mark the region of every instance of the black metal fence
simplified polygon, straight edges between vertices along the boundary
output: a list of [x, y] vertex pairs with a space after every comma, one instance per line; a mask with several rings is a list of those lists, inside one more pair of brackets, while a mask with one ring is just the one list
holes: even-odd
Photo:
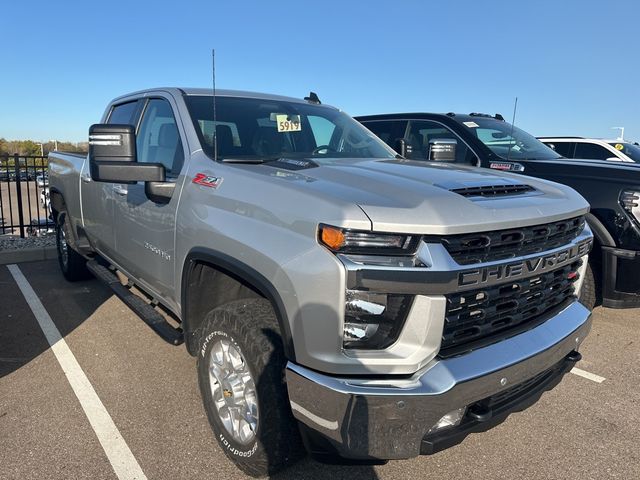
[[48, 182], [48, 158], [41, 156], [22, 156], [15, 154], [0, 156], [0, 235], [18, 235], [23, 238], [27, 236], [38, 236], [53, 233], [54, 224], [50, 214], [50, 206]]

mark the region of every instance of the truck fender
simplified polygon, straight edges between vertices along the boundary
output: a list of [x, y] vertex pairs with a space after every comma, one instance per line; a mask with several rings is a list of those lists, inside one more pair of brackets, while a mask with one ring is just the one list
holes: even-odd
[[291, 330], [284, 304], [278, 291], [269, 280], [253, 268], [237, 259], [220, 252], [206, 248], [196, 247], [189, 252], [185, 259], [182, 271], [181, 286], [181, 298], [183, 330], [185, 334], [185, 343], [190, 354], [195, 355], [198, 349], [196, 333], [200, 325], [204, 319], [203, 315], [193, 314], [190, 310], [189, 292], [195, 267], [202, 264], [211, 267], [226, 276], [238, 280], [245, 286], [253, 290], [268, 300], [273, 307], [279, 326], [285, 353], [289, 360], [295, 361], [295, 355]]

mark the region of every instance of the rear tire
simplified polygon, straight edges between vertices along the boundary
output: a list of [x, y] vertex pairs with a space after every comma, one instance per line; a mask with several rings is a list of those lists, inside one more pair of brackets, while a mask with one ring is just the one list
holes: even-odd
[[595, 307], [597, 299], [597, 288], [595, 278], [592, 267], [591, 262], [589, 262], [586, 269], [581, 292], [580, 295], [580, 302], [591, 311]]
[[297, 424], [291, 412], [284, 376], [286, 361], [278, 323], [271, 304], [261, 297], [230, 302], [209, 312], [199, 331], [199, 350], [197, 360], [198, 380], [205, 409], [211, 426], [221, 449], [243, 472], [254, 477], [270, 475], [292, 463], [304, 455]]
[[63, 211], [58, 214], [56, 225], [56, 241], [59, 265], [64, 276], [67, 280], [73, 282], [90, 278], [90, 273], [86, 267], [86, 259], [72, 248], [67, 241], [68, 238], [72, 238], [71, 226], [69, 225], [67, 213]]

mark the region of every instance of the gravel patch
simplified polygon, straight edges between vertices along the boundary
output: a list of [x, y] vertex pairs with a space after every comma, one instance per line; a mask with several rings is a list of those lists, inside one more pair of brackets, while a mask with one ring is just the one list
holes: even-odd
[[13, 250], [29, 249], [51, 247], [56, 245], [55, 235], [54, 234], [37, 237], [32, 237], [22, 238], [14, 236], [8, 236], [0, 235], [0, 252], [4, 251]]

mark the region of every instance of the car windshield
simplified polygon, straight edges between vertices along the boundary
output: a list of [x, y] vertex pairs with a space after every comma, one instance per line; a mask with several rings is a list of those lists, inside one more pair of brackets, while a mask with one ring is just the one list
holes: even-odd
[[280, 100], [216, 96], [216, 120], [213, 119], [213, 102], [211, 96], [186, 96], [185, 100], [204, 152], [214, 158], [213, 138], [215, 129], [217, 140], [217, 155], [219, 160], [239, 160], [260, 162], [284, 158], [379, 158], [392, 159], [397, 155], [372, 133], [346, 114], [332, 107], [315, 104]]
[[558, 154], [531, 135], [524, 131], [506, 122], [492, 118], [482, 117], [474, 117], [469, 120], [458, 120], [462, 124], [490, 149], [497, 155], [505, 159], [522, 160], [545, 160], [561, 158]]
[[613, 142], [609, 144], [630, 158], [635, 162], [640, 163], [640, 148], [638, 145], [627, 143], [617, 142]]

